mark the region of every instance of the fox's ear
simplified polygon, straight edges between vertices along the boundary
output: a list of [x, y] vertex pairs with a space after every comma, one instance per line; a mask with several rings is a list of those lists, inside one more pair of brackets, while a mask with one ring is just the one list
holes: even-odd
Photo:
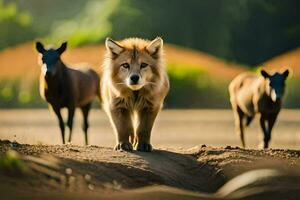
[[289, 69], [287, 69], [282, 73], [285, 77], [286, 79], [289, 75]]
[[66, 50], [67, 46], [67, 42], [63, 42], [59, 48], [57, 50], [59, 54], [61, 54]]
[[262, 69], [260, 72], [263, 77], [265, 78], [269, 78], [270, 76], [266, 71]]
[[45, 51], [45, 49], [42, 43], [38, 41], [37, 41], [35, 45], [36, 46], [36, 50], [40, 53], [44, 53]]
[[115, 55], [119, 55], [124, 49], [122, 46], [110, 38], [106, 38], [105, 45], [106, 45], [106, 49], [108, 50]]
[[162, 48], [163, 46], [163, 42], [162, 38], [158, 37], [156, 38], [152, 41], [150, 43], [146, 48], [148, 52], [152, 55], [156, 55]]

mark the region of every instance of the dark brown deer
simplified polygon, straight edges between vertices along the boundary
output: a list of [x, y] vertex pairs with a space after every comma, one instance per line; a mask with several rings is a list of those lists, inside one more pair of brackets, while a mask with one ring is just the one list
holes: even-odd
[[260, 125], [263, 131], [263, 140], [259, 147], [268, 148], [271, 137], [271, 132], [278, 115], [281, 109], [282, 102], [282, 98], [284, 94], [286, 77], [287, 78], [290, 70], [286, 70], [282, 73], [276, 72], [271, 75], [262, 69], [260, 77], [254, 73], [247, 72], [239, 75], [230, 83], [229, 87], [230, 99], [232, 107], [234, 113], [235, 123], [235, 128], [237, 133], [240, 137], [243, 147], [245, 147], [244, 134], [244, 122], [246, 118], [246, 127], [250, 124], [256, 113], [260, 114]]
[[51, 48], [45, 49], [42, 43], [36, 41], [36, 49], [41, 55], [41, 60], [40, 93], [41, 97], [49, 103], [58, 118], [63, 144], [65, 144], [65, 127], [63, 119], [61, 115], [61, 108], [68, 108], [68, 116], [67, 125], [69, 128], [69, 143], [71, 140], [72, 134], [73, 120], [76, 106], [81, 109], [83, 116], [83, 129], [85, 136], [85, 144], [88, 144], [88, 137], [87, 133], [89, 125], [88, 122], [88, 116], [93, 99], [98, 96], [100, 98], [99, 84], [100, 80], [98, 75], [93, 69], [78, 70], [67, 67], [62, 61], [60, 57], [67, 47], [67, 43], [65, 42], [57, 49]]

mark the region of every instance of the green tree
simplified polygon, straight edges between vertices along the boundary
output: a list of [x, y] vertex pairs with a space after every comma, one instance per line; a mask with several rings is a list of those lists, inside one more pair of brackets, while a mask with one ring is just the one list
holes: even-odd
[[17, 8], [16, 4], [14, 3], [4, 4], [2, 0], [0, 0], [0, 39], [1, 37], [0, 44], [0, 49], [12, 45], [29, 40], [32, 40], [35, 36], [35, 34], [32, 28], [31, 24], [32, 20], [31, 15], [27, 12], [20, 12]]

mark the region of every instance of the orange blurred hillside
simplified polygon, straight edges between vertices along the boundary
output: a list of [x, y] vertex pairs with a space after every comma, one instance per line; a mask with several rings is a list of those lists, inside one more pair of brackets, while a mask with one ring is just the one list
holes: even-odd
[[[246, 69], [243, 66], [230, 63], [224, 61], [208, 54], [172, 45], [166, 45], [165, 47], [166, 59], [167, 63], [179, 64], [198, 67], [206, 71], [212, 75], [220, 78], [229, 79]], [[0, 77], [9, 79], [12, 78], [26, 77], [31, 78], [37, 77], [39, 73], [39, 68], [37, 61], [38, 53], [35, 51], [33, 42], [28, 42], [30, 43], [21, 44], [15, 47], [8, 48], [0, 52]], [[66, 64], [70, 65], [78, 63], [87, 63], [91, 65], [99, 71], [102, 62], [104, 51], [104, 45], [98, 45], [96, 46], [89, 46], [74, 48], [70, 48], [64, 53], [62, 57]]]
[[293, 71], [293, 75], [296, 77], [300, 76], [300, 48], [298, 48], [293, 50], [277, 56], [269, 60], [262, 64], [266, 69], [270, 70], [274, 70], [284, 68], [291, 68]]

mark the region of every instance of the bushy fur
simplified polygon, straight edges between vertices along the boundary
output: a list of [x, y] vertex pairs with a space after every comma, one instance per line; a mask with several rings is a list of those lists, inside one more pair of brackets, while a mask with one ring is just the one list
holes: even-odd
[[[103, 107], [110, 119], [112, 125], [116, 134], [117, 144], [115, 150], [132, 150], [134, 145], [138, 151], [151, 151], [152, 147], [150, 143], [150, 136], [154, 121], [158, 113], [162, 107], [163, 102], [169, 90], [169, 83], [164, 63], [163, 54], [163, 42], [161, 38], [157, 38], [153, 41], [149, 41], [137, 38], [126, 39], [120, 42], [116, 42], [108, 38], [106, 41], [106, 53], [103, 68], [103, 72], [101, 86], [101, 92]], [[130, 78], [133, 74], [139, 76], [139, 80], [137, 84], [130, 84]]]

